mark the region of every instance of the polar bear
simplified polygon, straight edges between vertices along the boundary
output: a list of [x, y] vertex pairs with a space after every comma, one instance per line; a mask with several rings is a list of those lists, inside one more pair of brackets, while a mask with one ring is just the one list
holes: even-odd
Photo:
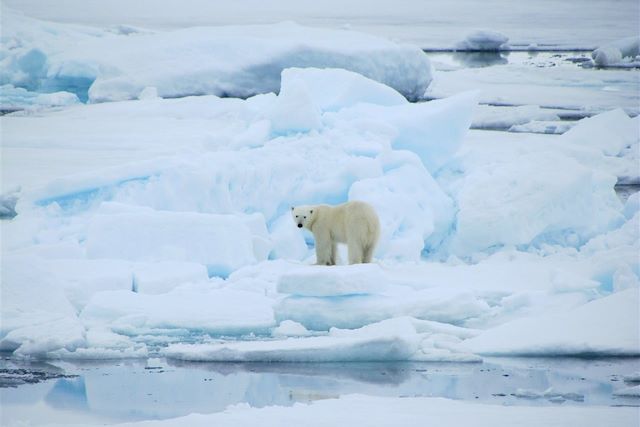
[[317, 265], [335, 265], [337, 260], [337, 243], [346, 243], [348, 248], [348, 256], [350, 264], [371, 262], [372, 256], [380, 234], [380, 225], [378, 217], [375, 211], [369, 204], [359, 201], [351, 201], [336, 206], [322, 205], [314, 205], [291, 207], [293, 219], [299, 229], [303, 227], [313, 232], [315, 240]]

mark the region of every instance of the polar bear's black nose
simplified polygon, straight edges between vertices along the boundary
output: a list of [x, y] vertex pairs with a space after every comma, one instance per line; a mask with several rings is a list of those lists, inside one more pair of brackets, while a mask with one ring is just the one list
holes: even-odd
[[298, 228], [302, 228], [304, 226], [302, 224], [298, 224]]

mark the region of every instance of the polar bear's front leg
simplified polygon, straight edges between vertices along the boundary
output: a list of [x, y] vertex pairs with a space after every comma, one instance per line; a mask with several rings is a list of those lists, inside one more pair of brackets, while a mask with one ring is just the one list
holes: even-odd
[[315, 239], [316, 257], [316, 265], [335, 265], [335, 245], [332, 241], [329, 233], [318, 235], [314, 234]]

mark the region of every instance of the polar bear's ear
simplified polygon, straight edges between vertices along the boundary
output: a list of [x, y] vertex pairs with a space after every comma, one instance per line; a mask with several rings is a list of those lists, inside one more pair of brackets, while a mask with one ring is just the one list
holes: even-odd
[[293, 211], [294, 210], [294, 206], [291, 206], [291, 210]]

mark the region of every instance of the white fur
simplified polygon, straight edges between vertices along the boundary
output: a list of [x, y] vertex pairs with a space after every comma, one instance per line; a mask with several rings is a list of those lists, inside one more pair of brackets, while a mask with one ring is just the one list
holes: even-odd
[[349, 264], [370, 263], [380, 234], [380, 226], [378, 217], [371, 205], [358, 201], [352, 201], [337, 206], [321, 205], [292, 207], [292, 214], [294, 221], [298, 227], [304, 227], [313, 233], [315, 240], [317, 265], [335, 265], [337, 261], [337, 243], [347, 243]]

